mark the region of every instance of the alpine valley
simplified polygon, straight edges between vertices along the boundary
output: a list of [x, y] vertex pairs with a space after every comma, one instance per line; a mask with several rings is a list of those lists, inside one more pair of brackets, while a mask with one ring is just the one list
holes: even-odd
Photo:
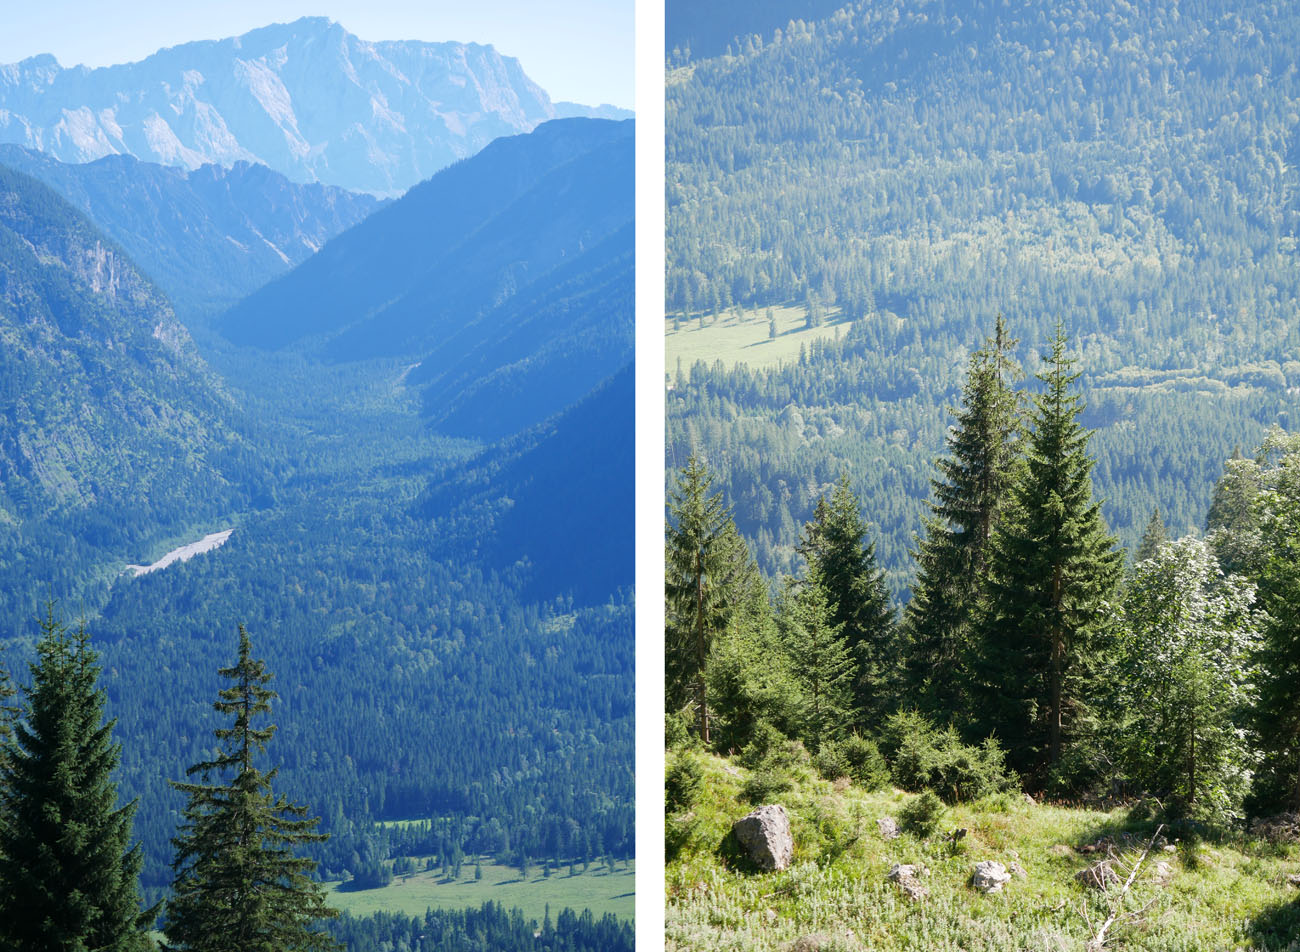
[[275, 789], [307, 807], [329, 838], [300, 845], [343, 917], [324, 924], [349, 949], [630, 950], [633, 883], [633, 121], [618, 109], [553, 103], [515, 61], [481, 44], [366, 43], [325, 19], [310, 18], [218, 42], [189, 43], [122, 67], [62, 69], [47, 55], [0, 68], [0, 190], [0, 662], [24, 686], [48, 606], [72, 628], [84, 618], [120, 757], [118, 802], [136, 801], [132, 838], [142, 843], [141, 894], [146, 903], [169, 898], [185, 796], [170, 784], [213, 753], [214, 701], [243, 627], [274, 678], [268, 765]]

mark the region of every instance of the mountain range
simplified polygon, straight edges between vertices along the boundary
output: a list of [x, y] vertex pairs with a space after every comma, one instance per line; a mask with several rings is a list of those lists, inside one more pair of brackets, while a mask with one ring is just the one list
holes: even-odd
[[631, 359], [633, 330], [633, 121], [570, 119], [548, 122], [529, 134], [498, 139], [477, 155], [441, 172], [327, 244], [318, 254], [237, 304], [217, 324], [234, 344], [265, 349], [295, 348], [337, 363], [375, 357], [409, 357], [418, 361], [407, 381], [426, 390], [426, 411], [446, 433], [496, 440], [570, 406]]
[[112, 155], [87, 163], [65, 163], [43, 153], [16, 145], [0, 145], [0, 163], [39, 179], [61, 195], [123, 249], [164, 292], [184, 320], [221, 311], [317, 252], [328, 240], [365, 217], [382, 204], [373, 196], [324, 185], [295, 183], [265, 166], [239, 162], [228, 168], [211, 164], [192, 170], [143, 162], [127, 155]]
[[548, 119], [583, 114], [611, 116], [612, 106], [589, 109], [574, 103], [553, 104], [513, 57], [502, 56], [491, 45], [408, 41], [366, 42], [325, 17], [306, 17], [292, 23], [267, 26], [230, 39], [187, 43], [160, 51], [136, 63], [99, 68], [63, 67], [48, 53], [0, 67], [0, 141], [29, 146], [66, 162], [85, 162], [116, 153], [193, 170], [207, 164], [261, 163], [299, 182], [318, 182], [391, 197], [453, 162], [473, 154], [497, 137], [527, 131]]

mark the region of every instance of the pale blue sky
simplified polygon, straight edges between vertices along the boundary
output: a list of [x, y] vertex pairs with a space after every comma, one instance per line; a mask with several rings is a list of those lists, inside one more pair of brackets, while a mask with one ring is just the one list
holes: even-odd
[[491, 43], [503, 54], [518, 57], [526, 73], [556, 100], [570, 100], [594, 105], [604, 103], [633, 108], [634, 0], [406, 0], [195, 0], [128, 0], [114, 4], [98, 0], [5, 0], [0, 17], [0, 63], [10, 63], [41, 53], [53, 53], [63, 65], [97, 66], [136, 61], [161, 48], [192, 40], [225, 38], [274, 22], [288, 22], [307, 15], [329, 17], [365, 41], [405, 39]]

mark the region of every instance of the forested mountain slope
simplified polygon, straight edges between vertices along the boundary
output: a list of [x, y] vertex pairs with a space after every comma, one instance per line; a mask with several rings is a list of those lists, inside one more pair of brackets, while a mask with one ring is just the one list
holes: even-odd
[[[6, 578], [40, 577], [57, 586], [101, 572], [106, 552], [126, 550], [142, 541], [246, 503], [266, 473], [266, 462], [253, 459], [248, 441], [235, 430], [236, 404], [204, 365], [164, 296], [111, 241], [47, 187], [21, 173], [0, 166], [0, 552]], [[19, 614], [26, 619], [40, 592], [0, 589], [0, 615], [9, 623]]]
[[497, 137], [526, 131], [557, 115], [547, 93], [529, 79], [516, 59], [502, 56], [491, 45], [408, 41], [367, 42], [324, 17], [305, 17], [290, 24], [275, 24], [229, 39], [188, 43], [160, 51], [139, 62], [95, 69], [62, 66], [48, 54], [0, 67], [0, 140], [36, 148], [67, 162], [84, 162], [116, 153], [193, 170], [210, 163], [228, 166], [240, 161], [264, 164], [299, 182], [319, 182], [392, 196], [459, 159], [473, 154]]
[[328, 186], [297, 184], [263, 166], [239, 162], [229, 169], [209, 164], [193, 171], [141, 161], [119, 154], [83, 164], [66, 164], [44, 153], [13, 145], [0, 145], [0, 163], [41, 180], [87, 216], [138, 264], [168, 297], [184, 319], [223, 310], [315, 253], [330, 239], [381, 206], [375, 197]]
[[[52, 596], [65, 614], [84, 613], [105, 667], [103, 678], [122, 751], [121, 795], [140, 798], [133, 833], [144, 844], [143, 886], [152, 898], [167, 888], [180, 796], [166, 784], [207, 754], [217, 668], [228, 661], [236, 624], [244, 622], [277, 681], [275, 757], [284, 791], [320, 815], [331, 840], [313, 849], [327, 877], [359, 880], [402, 859], [478, 856], [547, 870], [632, 855], [633, 723], [631, 565], [632, 130], [629, 124], [575, 119], [552, 123], [448, 170], [454, 188], [432, 182], [377, 213], [397, 230], [373, 229], [369, 218], [299, 268], [323, 283], [260, 312], [260, 331], [320, 310], [336, 330], [373, 326], [378, 347], [335, 354], [308, 346], [242, 347], [203, 337], [223, 381], [204, 368], [160, 291], [79, 213], [34, 179], [3, 169], [3, 398], [8, 401], [1, 485], [8, 524], [0, 528], [4, 663], [22, 679], [31, 650], [37, 604]], [[172, 547], [233, 526], [221, 548], [138, 578], [120, 573], [127, 563], [147, 563]], [[339, 302], [400, 302], [407, 293], [412, 307], [391, 324], [328, 306]], [[175, 262], [165, 218], [137, 233], [142, 255]], [[234, 208], [267, 196], [252, 187], [231, 193]], [[426, 326], [419, 305], [456, 301]], [[175, 211], [180, 191], [157, 194], [159, 214]], [[238, 224], [214, 216], [198, 242]], [[425, 504], [431, 487], [446, 486], [440, 505]]]
[[633, 197], [633, 123], [573, 119], [547, 123], [531, 134], [498, 140], [477, 155], [439, 174], [329, 243], [319, 254], [239, 304], [220, 320], [224, 332], [235, 344], [267, 349], [292, 347], [336, 361], [399, 356], [419, 361], [409, 380], [428, 388], [426, 410], [447, 433], [495, 438], [534, 424], [573, 403], [630, 359], [632, 351]]
[[1236, 445], [1254, 445], [1267, 422], [1293, 420], [1300, 403], [1300, 338], [1296, 151], [1300, 81], [1293, 58], [1300, 22], [1290, 7], [1264, 3], [1132, 4], [1094, 0], [1042, 7], [1027, 4], [869, 3], [741, 42], [732, 53], [669, 71], [667, 114], [668, 303], [670, 314], [706, 322], [738, 312], [766, 332], [765, 306], [792, 301], [808, 308], [811, 320], [844, 320], [842, 340], [817, 346], [798, 364], [766, 372], [697, 368], [669, 392], [669, 464], [679, 466], [697, 443], [720, 473], [768, 570], [793, 569], [795, 532], [821, 491], [846, 469], [882, 534], [880, 552], [897, 592], [909, 583], [911, 545], [961, 369], [1002, 312], [1030, 373], [1058, 316], [1077, 343], [1107, 519], [1130, 546], [1156, 505], [1177, 532], [1202, 524], [1219, 462]]

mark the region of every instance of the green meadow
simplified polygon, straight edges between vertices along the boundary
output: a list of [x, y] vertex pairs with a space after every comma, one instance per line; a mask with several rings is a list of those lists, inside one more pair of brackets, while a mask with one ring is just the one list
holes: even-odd
[[827, 308], [823, 325], [807, 329], [805, 308], [800, 305], [772, 307], [778, 334], [772, 339], [766, 308], [739, 312], [730, 311], [678, 320], [666, 319], [665, 368], [670, 379], [675, 376], [679, 358], [684, 372], [698, 359], [710, 364], [718, 360], [729, 366], [744, 363], [755, 369], [798, 360], [801, 347], [808, 347], [814, 340], [836, 337], [847, 332], [849, 322], [843, 318], [838, 308]]
[[366, 916], [380, 911], [422, 916], [428, 908], [460, 909], [479, 906], [490, 900], [507, 908], [519, 907], [527, 918], [542, 919], [549, 903], [552, 920], [561, 909], [569, 907], [575, 910], [590, 909], [596, 918], [610, 912], [621, 919], [631, 920], [634, 913], [635, 864], [618, 863], [617, 871], [612, 873], [604, 864], [592, 864], [587, 872], [570, 876], [565, 866], [545, 877], [540, 867], [531, 869], [526, 880], [522, 879], [518, 868], [483, 862], [483, 879], [476, 879], [474, 861], [466, 858], [459, 879], [446, 880], [439, 869], [398, 876], [386, 887], [353, 891], [344, 884], [330, 884], [328, 899], [331, 905], [354, 916]]

